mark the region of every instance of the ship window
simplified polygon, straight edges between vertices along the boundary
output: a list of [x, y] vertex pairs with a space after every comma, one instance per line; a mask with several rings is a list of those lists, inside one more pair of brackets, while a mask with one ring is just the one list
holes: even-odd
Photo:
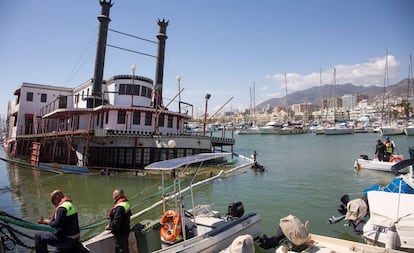
[[126, 148], [125, 151], [125, 164], [130, 165], [132, 165], [133, 161], [133, 149], [131, 148]]
[[45, 103], [47, 100], [47, 94], [42, 93], [41, 96], [40, 102], [41, 102]]
[[164, 127], [165, 123], [164, 120], [165, 122], [165, 116], [163, 115], [159, 115], [158, 120], [158, 127]]
[[135, 125], [139, 125], [140, 124], [140, 120], [141, 114], [140, 112], [133, 112], [133, 122], [131, 122]]
[[117, 163], [121, 165], [124, 164], [125, 164], [124, 156], [125, 150], [124, 148], [119, 148], [118, 151], [118, 158], [117, 156], [118, 160]]
[[140, 93], [140, 85], [126, 84], [119, 84], [119, 94], [122, 95], [139, 95]]
[[185, 156], [184, 153], [184, 149], [177, 148], [176, 151], [176, 157], [184, 157]]
[[167, 153], [168, 159], [172, 159], [175, 158], [174, 149], [169, 149], [171, 150], [167, 150]]
[[139, 95], [140, 93], [140, 85], [133, 85], [133, 94], [135, 95]]
[[149, 98], [151, 98], [152, 93], [152, 89], [151, 88], [147, 88], [147, 93], [146, 97]]
[[145, 125], [152, 125], [152, 113], [150, 112], [146, 112], [145, 117]]
[[27, 92], [26, 101], [33, 101], [33, 92]]
[[66, 108], [67, 108], [67, 96], [60, 96], [59, 99], [59, 109]]
[[118, 116], [117, 123], [120, 124], [125, 124], [126, 115], [126, 111], [118, 111]]
[[105, 124], [108, 124], [109, 120], [109, 112], [108, 110], [105, 114]]
[[137, 165], [141, 165], [143, 163], [142, 160], [142, 153], [143, 149], [141, 148], [136, 148], [135, 159], [135, 164]]
[[132, 93], [132, 85], [126, 85], [126, 94], [127, 94], [131, 95]]
[[168, 128], [172, 128], [173, 126], [173, 117], [172, 116], [168, 116], [168, 120], [167, 125]]
[[151, 148], [144, 148], [143, 161], [144, 165], [146, 165], [150, 163], [151, 152]]
[[126, 84], [120, 84], [119, 87], [119, 93], [120, 95], [125, 94], [126, 94]]
[[142, 96], [146, 96], [147, 92], [147, 87], [145, 86], [141, 86], [141, 92]]

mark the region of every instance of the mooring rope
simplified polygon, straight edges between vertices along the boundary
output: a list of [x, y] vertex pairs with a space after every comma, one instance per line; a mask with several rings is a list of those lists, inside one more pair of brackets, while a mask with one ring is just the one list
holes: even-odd
[[51, 231], [51, 232], [55, 231], [55, 229], [47, 225], [34, 223], [30, 222], [24, 220], [11, 215], [5, 212], [0, 210], [0, 220], [6, 223], [10, 223], [21, 227], [33, 230]]
[[[33, 237], [22, 232], [14, 228], [7, 224], [3, 223], [0, 226], [0, 230], [2, 235], [1, 240], [3, 248], [8, 250], [12, 250], [14, 249], [16, 244], [29, 249], [34, 249], [34, 246], [32, 246], [28, 245], [21, 240], [20, 240], [16, 234], [26, 237], [33, 240], [34, 239]], [[11, 241], [12, 245], [7, 245], [7, 241]], [[7, 233], [2, 230], [6, 229]]]

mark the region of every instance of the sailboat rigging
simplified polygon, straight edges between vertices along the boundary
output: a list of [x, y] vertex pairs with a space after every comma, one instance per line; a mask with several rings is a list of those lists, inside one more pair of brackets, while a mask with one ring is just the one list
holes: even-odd
[[355, 130], [351, 127], [350, 127], [345, 123], [337, 123], [336, 116], [336, 112], [337, 102], [338, 100], [336, 96], [336, 68], [334, 68], [333, 79], [334, 100], [333, 101], [333, 118], [334, 126], [325, 128], [324, 131], [325, 135], [336, 135], [349, 134], [353, 134]]
[[[403, 128], [395, 124], [392, 124], [391, 118], [390, 97], [388, 89], [389, 88], [388, 57], [388, 50], [386, 50], [385, 61], [385, 67], [383, 97], [383, 101], [381, 117], [381, 125], [382, 125], [380, 129], [381, 133], [383, 136], [394, 135], [399, 135], [403, 134]], [[387, 113], [384, 121], [385, 99], [387, 99], [387, 103], [386, 107], [387, 109]], [[385, 120], [385, 125], [383, 125], [383, 124]]]

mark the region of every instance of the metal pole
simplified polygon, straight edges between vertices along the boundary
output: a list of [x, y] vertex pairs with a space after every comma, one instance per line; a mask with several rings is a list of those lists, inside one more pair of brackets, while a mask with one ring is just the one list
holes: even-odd
[[182, 78], [180, 77], [182, 76], [177, 76], [176, 79], [178, 82], [178, 92], [179, 90], [178, 99], [178, 110], [180, 114], [181, 112], [181, 92], [180, 83]]
[[134, 89], [134, 81], [135, 77], [136, 65], [132, 65], [131, 67], [132, 73], [132, 80], [131, 95], [131, 106], [133, 106]]
[[204, 116], [203, 129], [203, 136], [205, 136], [206, 132], [206, 125], [207, 115], [207, 111], [208, 101], [211, 96], [210, 94], [206, 94], [205, 99], [205, 112]]

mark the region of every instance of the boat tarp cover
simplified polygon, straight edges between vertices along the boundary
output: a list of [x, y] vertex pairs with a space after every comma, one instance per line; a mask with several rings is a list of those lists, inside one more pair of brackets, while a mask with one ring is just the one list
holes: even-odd
[[[390, 184], [384, 187], [380, 187], [379, 185], [374, 185], [364, 190], [363, 195], [366, 196], [368, 191], [383, 191], [388, 192], [401, 193], [414, 194], [414, 188], [413, 188], [408, 184], [406, 182], [403, 177], [395, 177]], [[400, 187], [400, 182], [401, 184], [401, 190]]]
[[183, 166], [192, 164], [205, 161], [212, 160], [230, 155], [230, 153], [200, 153], [200, 154], [184, 157], [176, 158], [158, 162], [153, 163], [145, 167], [144, 169], [149, 170], [153, 170], [166, 171], [175, 169], [179, 168]]

